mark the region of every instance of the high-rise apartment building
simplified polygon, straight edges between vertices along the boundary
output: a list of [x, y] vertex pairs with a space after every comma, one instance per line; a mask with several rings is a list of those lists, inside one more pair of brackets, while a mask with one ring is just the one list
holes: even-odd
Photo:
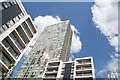
[[49, 61], [46, 66], [42, 77], [43, 79], [44, 80], [52, 80], [50, 79], [55, 80], [94, 80], [95, 78], [94, 66], [93, 62], [93, 58], [91, 57], [85, 57], [83, 58], [76, 58], [75, 61], [72, 61], [64, 62], [60, 60], [58, 61]]
[[108, 76], [109, 80], [120, 80], [120, 68], [118, 68], [120, 67], [116, 68], [110, 71], [108, 71]]
[[48, 61], [55, 60], [69, 61], [70, 51], [72, 36], [72, 31], [70, 27], [70, 23], [69, 21], [65, 21], [63, 22], [56, 24], [46, 27], [39, 38], [36, 42], [33, 48], [28, 55], [27, 58], [22, 65], [22, 66], [18, 72], [16, 76], [16, 78], [38, 78], [42, 77], [43, 72], [46, 64], [47, 64]]
[[35, 26], [32, 21], [31, 17], [27, 14], [21, 2], [19, 1], [21, 0], [0, 0], [0, 20], [1, 18], [0, 23], [0, 77], [5, 77], [9, 75], [7, 74], [10, 74], [13, 68], [18, 62], [22, 56], [26, 48], [26, 47], [28, 44], [33, 38], [37, 33], [37, 30]]

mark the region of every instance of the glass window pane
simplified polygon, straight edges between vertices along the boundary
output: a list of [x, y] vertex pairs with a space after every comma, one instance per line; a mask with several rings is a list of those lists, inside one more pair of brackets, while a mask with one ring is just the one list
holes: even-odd
[[24, 23], [22, 23], [22, 26], [29, 37], [30, 39], [31, 37], [31, 36], [27, 28], [26, 29], [27, 25], [26, 27]]
[[16, 4], [16, 2], [17, 1], [13, 0], [13, 3]]
[[3, 29], [6, 30], [8, 29], [6, 25], [3, 25]]
[[10, 35], [10, 36], [16, 44], [21, 51], [22, 47], [12, 32]]
[[16, 58], [18, 58], [18, 56], [16, 52], [8, 42], [5, 38], [2, 42], [9, 52]]
[[4, 9], [4, 8], [0, 2], [0, 11]]
[[18, 16], [15, 17], [17, 21], [19, 20]]
[[20, 17], [18, 18], [22, 18], [21, 14], [17, 15]]
[[11, 6], [9, 2], [6, 2], [6, 3], [8, 6], [9, 8]]
[[1, 51], [2, 55], [2, 60], [5, 65], [9, 67], [11, 63], [11, 62], [7, 56], [2, 52], [4, 51]]
[[8, 2], [12, 5], [10, 6], [14, 5], [13, 1]]
[[37, 33], [36, 32], [32, 24], [29, 20], [27, 20], [25, 21], [29, 24], [28, 25], [31, 29], [33, 33]]
[[9, 22], [7, 22], [8, 27], [11, 27], [11, 23]]
[[13, 18], [13, 21], [16, 22], [17, 22], [16, 18]]
[[0, 27], [0, 33], [3, 33], [4, 31], [3, 27]]
[[10, 24], [13, 25], [15, 23], [11, 20], [10, 19]]
[[25, 43], [27, 43], [27, 42], [21, 31], [20, 32], [19, 28], [16, 29], [18, 33]]
[[8, 6], [5, 2], [1, 4], [5, 7], [3, 8], [8, 8]]

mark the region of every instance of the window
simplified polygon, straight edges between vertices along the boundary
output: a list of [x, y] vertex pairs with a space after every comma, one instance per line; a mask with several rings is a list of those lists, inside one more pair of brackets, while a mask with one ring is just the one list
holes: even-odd
[[33, 25], [30, 21], [29, 19], [27, 20], [26, 21], [28, 25], [32, 31], [33, 33], [37, 33], [36, 32]]
[[24, 14], [23, 13], [20, 14], [23, 18]]
[[37, 54], [41, 53], [40, 52], [40, 50], [35, 53]]
[[4, 1], [2, 4], [4, 8], [8, 8], [8, 6]]
[[27, 77], [29, 75], [24, 75], [24, 77]]
[[4, 31], [3, 27], [0, 27], [0, 33], [1, 35]]
[[32, 72], [31, 78], [32, 77], [34, 77], [36, 73], [37, 72]]
[[15, 23], [11, 20], [10, 19], [10, 24], [13, 25]]
[[13, 1], [8, 2], [12, 5], [10, 6], [14, 5]]
[[15, 5], [16, 3], [16, 1], [14, 0], [12, 0]]
[[13, 22], [16, 23], [19, 19], [19, 17], [17, 15], [14, 19], [13, 17]]
[[48, 60], [49, 59], [45, 59], [44, 64], [45, 66], [47, 64]]
[[8, 6], [9, 8], [11, 6], [9, 2], [6, 2], [6, 3]]
[[26, 44], [27, 42], [27, 41], [20, 30], [19, 27], [16, 29], [20, 36], [23, 40]]
[[37, 58], [33, 58], [30, 64], [30, 65], [34, 64]]
[[19, 19], [23, 17], [23, 13], [21, 13], [18, 15]]
[[15, 17], [17, 21], [19, 20], [18, 16]]
[[11, 27], [12, 26], [10, 22], [7, 22], [8, 27]]
[[22, 18], [23, 17], [19, 14], [18, 16], [20, 20]]
[[4, 8], [0, 2], [0, 11], [4, 9]]
[[10, 35], [10, 36], [19, 48], [21, 51], [22, 47], [12, 32]]
[[4, 23], [3, 28], [5, 30], [7, 30], [8, 29], [6, 25]]
[[16, 22], [17, 22], [16, 18], [13, 18], [13, 21]]
[[3, 53], [3, 51], [0, 51], [0, 53], [2, 53], [2, 60], [4, 64], [8, 67], [10, 66], [11, 62], [7, 56]]
[[42, 74], [42, 72], [39, 73]]
[[22, 26], [29, 37], [30, 39], [31, 37], [31, 36], [28, 30], [26, 25], [24, 24], [26, 23], [22, 23]]
[[5, 38], [2, 42], [9, 52], [16, 58], [18, 58], [18, 56], [16, 52]]

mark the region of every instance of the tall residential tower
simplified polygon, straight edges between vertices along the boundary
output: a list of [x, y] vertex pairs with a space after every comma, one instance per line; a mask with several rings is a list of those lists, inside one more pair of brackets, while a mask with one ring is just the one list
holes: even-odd
[[31, 17], [27, 14], [23, 6], [20, 1], [21, 0], [0, 0], [0, 20], [1, 18], [0, 23], [0, 77], [5, 77], [9, 74], [10, 74], [13, 68], [18, 62], [22, 56], [26, 48], [26, 47], [28, 44], [37, 33], [37, 30], [35, 26], [32, 21]]
[[43, 72], [46, 64], [47, 64], [47, 62], [52, 60], [54, 61], [58, 60], [67, 61], [69, 60], [70, 52], [71, 43], [72, 37], [72, 31], [70, 27], [70, 23], [69, 21], [66, 21], [56, 24], [46, 27], [39, 38], [36, 42], [33, 48], [28, 55], [27, 58], [22, 65], [22, 66], [18, 72], [16, 76], [16, 78], [37, 78], [42, 77]]

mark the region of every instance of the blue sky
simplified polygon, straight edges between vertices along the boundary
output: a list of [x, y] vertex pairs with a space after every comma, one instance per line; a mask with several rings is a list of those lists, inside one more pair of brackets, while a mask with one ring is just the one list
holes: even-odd
[[[75, 26], [75, 27], [80, 33], [81, 34], [77, 34], [80, 38], [81, 44], [82, 42], [82, 47], [79, 53], [73, 53], [74, 57], [76, 58], [83, 57], [87, 57], [92, 56], [94, 59], [94, 63], [96, 71], [97, 72], [98, 72], [103, 69], [104, 69], [107, 64], [111, 59], [111, 55], [116, 52], [115, 47], [111, 46], [109, 43], [108, 38], [99, 30], [101, 29], [96, 28], [96, 26], [93, 21], [93, 19], [92, 21], [93, 15], [91, 11], [91, 7], [96, 3], [92, 2], [63, 2], [58, 2], [60, 3], [54, 2], [23, 2], [23, 6], [24, 6], [27, 12], [32, 18], [34, 20], [36, 17], [41, 16], [45, 16], [47, 15], [55, 17], [58, 16], [60, 17], [62, 21], [69, 20], [70, 20], [71, 24]], [[96, 77], [107, 77], [107, 75], [102, 76], [98, 74], [97, 73]]]

